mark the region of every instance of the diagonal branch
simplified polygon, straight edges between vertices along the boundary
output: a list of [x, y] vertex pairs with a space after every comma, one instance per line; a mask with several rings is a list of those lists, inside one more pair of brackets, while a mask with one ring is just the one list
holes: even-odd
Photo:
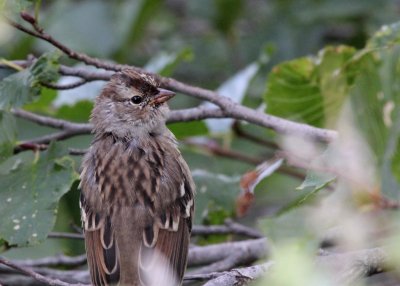
[[[50, 35], [45, 32], [43, 28], [38, 25], [35, 19], [25, 12], [21, 15], [24, 20], [31, 24], [34, 30], [29, 29], [22, 25], [10, 19], [6, 19], [10, 25], [21, 31], [30, 35], [34, 37], [39, 38], [49, 43], [60, 50], [69, 57], [76, 60], [92, 65], [99, 68], [103, 68], [109, 70], [118, 71], [127, 66], [122, 65], [118, 65], [113, 63], [107, 63], [99, 59], [93, 58], [85, 54], [76, 52], [67, 47], [55, 39]], [[26, 19], [30, 17], [29, 21]]]
[[[257, 111], [234, 102], [234, 101], [213, 91], [190, 85], [183, 83], [172, 78], [161, 77], [158, 75], [152, 74], [159, 79], [162, 86], [191, 96], [211, 102], [220, 107], [223, 113], [224, 117], [230, 117], [246, 121], [275, 130], [277, 133], [304, 136], [318, 141], [327, 142], [333, 141], [337, 136], [337, 131], [329, 130], [314, 127], [304, 124], [294, 122]], [[21, 15], [24, 20], [31, 24], [34, 29], [33, 31], [11, 20], [8, 20], [10, 24], [19, 30], [41, 39], [51, 44], [59, 49], [71, 58], [99, 68], [103, 68], [107, 70], [118, 71], [128, 66], [108, 62], [98, 59], [90, 57], [86, 54], [75, 52], [60, 42], [56, 40], [50, 35], [44, 32], [42, 28], [38, 26], [34, 18], [26, 14]], [[130, 67], [144, 73], [149, 73], [142, 69], [132, 66]]]

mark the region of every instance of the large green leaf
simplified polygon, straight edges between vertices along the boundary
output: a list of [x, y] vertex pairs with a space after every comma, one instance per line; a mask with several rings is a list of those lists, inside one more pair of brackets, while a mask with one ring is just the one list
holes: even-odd
[[309, 57], [301, 58], [286, 62], [274, 67], [267, 81], [267, 89], [265, 95], [265, 100], [267, 104], [267, 112], [279, 116], [321, 127], [328, 126], [332, 126], [337, 118], [342, 105], [348, 94], [349, 87], [347, 84], [348, 78], [346, 64], [352, 57], [356, 53], [354, 48], [343, 46], [337, 47], [328, 47], [323, 50], [315, 57]]
[[[32, 160], [28, 161], [24, 157], [18, 158], [24, 154], [16, 156], [15, 162], [7, 171], [0, 174], [0, 184], [2, 187], [0, 190], [0, 216], [7, 219], [0, 220], [0, 237], [6, 241], [11, 245], [34, 245], [44, 240], [52, 229], [56, 218], [59, 199], [69, 190], [73, 182], [77, 180], [78, 176], [74, 169], [74, 161], [66, 155], [68, 150], [57, 144], [51, 144], [47, 151], [36, 155]], [[1, 170], [4, 164], [10, 164], [10, 162], [4, 162], [0, 167]]]

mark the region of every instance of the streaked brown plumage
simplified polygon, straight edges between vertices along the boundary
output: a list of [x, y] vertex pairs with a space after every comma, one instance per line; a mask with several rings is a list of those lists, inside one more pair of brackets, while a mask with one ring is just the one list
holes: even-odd
[[94, 126], [95, 138], [82, 164], [81, 181], [81, 209], [89, 267], [93, 285], [180, 285], [185, 271], [193, 211], [194, 184], [188, 167], [177, 148], [175, 137], [165, 126], [165, 121], [169, 111], [166, 102], [174, 93], [159, 88], [156, 80], [152, 77], [137, 72], [131, 69], [127, 69], [114, 75], [96, 100], [91, 119]]

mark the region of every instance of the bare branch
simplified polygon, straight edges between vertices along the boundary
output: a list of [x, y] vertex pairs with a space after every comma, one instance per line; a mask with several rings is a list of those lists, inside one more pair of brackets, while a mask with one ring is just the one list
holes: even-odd
[[[90, 134], [92, 129], [92, 125], [87, 123], [74, 123], [66, 120], [58, 119], [46, 116], [39, 115], [20, 109], [13, 109], [12, 112], [15, 116], [22, 118], [41, 125], [55, 128], [65, 130], [77, 132], [73, 135]], [[189, 121], [194, 121], [203, 119], [208, 118], [220, 118], [225, 117], [219, 108], [207, 108], [203, 106], [199, 106], [201, 107], [178, 110], [171, 111], [170, 115], [166, 123], [171, 123]]]
[[179, 110], [172, 110], [167, 121], [167, 123], [194, 121], [210, 118], [226, 118], [228, 117], [220, 108], [216, 107], [210, 107], [200, 106], [198, 107]]
[[92, 128], [91, 124], [75, 123], [65, 120], [39, 115], [20, 109], [12, 109], [12, 113], [16, 116], [44, 126], [65, 130], [73, 130], [81, 134], [87, 134], [91, 132]]
[[223, 234], [233, 234], [246, 236], [252, 238], [262, 238], [263, 234], [259, 232], [259, 231], [241, 224], [235, 222], [231, 220], [226, 220], [224, 225], [212, 225], [208, 226], [200, 225], [194, 225], [192, 231], [192, 235], [200, 235]]
[[[103, 68], [109, 70], [117, 71], [122, 69], [125, 65], [118, 65], [111, 63], [107, 63], [101, 60], [87, 56], [86, 54], [78, 53], [70, 49], [55, 39], [50, 35], [44, 32], [43, 28], [39, 27], [36, 22], [32, 22], [26, 21], [32, 25], [35, 30], [31, 30], [16, 22], [10, 19], [7, 19], [8, 23], [12, 26], [21, 31], [31, 35], [37, 38], [39, 38], [51, 44], [55, 47], [59, 49], [69, 57], [76, 60], [81, 61], [87, 64], [95, 66], [99, 68]], [[22, 19], [26, 20], [25, 18]]]
[[78, 266], [83, 265], [86, 263], [86, 254], [82, 254], [84, 255], [75, 256], [71, 257], [72, 256], [59, 255], [41, 258], [39, 259], [26, 259], [18, 261], [13, 261], [14, 263], [20, 265], [18, 266], [31, 267], [54, 267], [58, 266], [69, 267], [74, 267]]
[[[211, 102], [220, 107], [225, 117], [230, 117], [246, 121], [272, 129], [281, 134], [287, 134], [307, 137], [318, 141], [329, 142], [333, 141], [337, 136], [337, 132], [332, 130], [328, 130], [314, 127], [304, 124], [294, 122], [270, 115], [257, 111], [234, 102], [230, 98], [220, 95], [213, 91], [189, 85], [178, 81], [172, 78], [166, 78], [153, 74], [155, 77], [159, 78], [162, 86], [197, 98]], [[42, 28], [38, 26], [36, 22], [27, 21], [33, 26], [35, 30], [31, 30], [9, 19], [9, 23], [16, 28], [35, 37], [39, 38], [48, 42], [62, 51], [71, 58], [84, 62], [84, 63], [108, 70], [118, 71], [128, 66], [115, 64], [91, 57], [85, 54], [75, 52], [56, 40], [51, 36], [44, 32]], [[142, 69], [132, 66], [130, 67], [144, 73], [149, 73]], [[110, 78], [106, 74], [105, 78]]]
[[46, 135], [32, 139], [26, 142], [23, 142], [23, 144], [27, 143], [32, 144], [36, 144], [40, 145], [44, 144], [48, 144], [52, 141], [59, 141], [63, 140], [79, 135], [87, 134], [87, 132], [85, 131], [73, 129], [71, 130], [65, 130], [55, 133]]
[[28, 267], [24, 267], [16, 264], [2, 257], [0, 257], [0, 264], [2, 264], [14, 269], [24, 274], [33, 278], [38, 281], [45, 283], [46, 285], [67, 286], [83, 286], [83, 284], [70, 284], [57, 279], [52, 279], [44, 276], [32, 270]]
[[89, 82], [90, 81], [84, 78], [82, 78], [74, 82], [69, 84], [61, 85], [50, 83], [46, 83], [42, 82], [41, 85], [51, 89], [62, 90], [66, 90], [76, 88], [85, 84]]
[[273, 262], [266, 262], [268, 263], [243, 268], [233, 269], [227, 272], [224, 272], [214, 278], [210, 278], [212, 279], [203, 285], [205, 286], [219, 286], [242, 285], [247, 285], [251, 281], [256, 279], [264, 275], [271, 269], [274, 264]]
[[[223, 243], [205, 246], [197, 246], [189, 248], [188, 266], [194, 266], [205, 265], [219, 261], [221, 261], [225, 259], [234, 253], [241, 253], [242, 257], [240, 263], [244, 264], [252, 262], [265, 256], [269, 250], [269, 246], [266, 238], [261, 238], [259, 239], [247, 240], [243, 241]], [[200, 273], [198, 270], [196, 273]]]
[[69, 154], [75, 156], [80, 156], [85, 154], [86, 152], [87, 154], [88, 149], [81, 149], [73, 148], [69, 148]]
[[84, 238], [83, 234], [79, 233], [75, 233], [57, 232], [52, 232], [46, 237], [51, 238], [59, 238], [74, 239], [83, 240]]
[[[388, 258], [384, 250], [380, 248], [376, 248], [344, 253], [324, 253], [316, 258], [315, 263], [315, 270], [331, 274], [335, 285], [353, 285], [358, 279], [378, 273], [385, 269]], [[30, 277], [39, 277], [40, 281], [48, 285], [53, 285], [74, 286], [83, 284], [67, 284], [70, 283], [89, 283], [89, 274], [87, 270], [72, 270], [64, 271], [47, 268], [41, 266], [54, 265], [61, 261], [73, 266], [84, 261], [84, 256], [76, 256], [78, 257], [46, 258], [30, 261], [10, 262], [0, 258], [0, 264], [9, 265], [14, 271], [1, 267], [2, 281], [8, 285], [34, 285], [28, 280], [22, 280], [20, 276], [17, 277], [13, 276], [16, 270]], [[245, 285], [254, 280], [269, 272], [274, 263], [271, 261], [264, 264], [241, 268], [233, 269], [223, 272], [217, 272], [194, 274], [185, 274], [185, 284], [188, 282], [211, 280], [204, 285], [213, 286], [222, 285], [224, 286]], [[225, 256], [230, 253], [235, 253], [239, 243], [247, 243], [256, 245], [262, 240], [252, 240], [248, 241], [231, 243], [235, 248], [227, 248], [227, 243], [220, 244], [221, 248], [226, 252]], [[193, 253], [199, 249], [203, 249], [203, 256], [213, 255], [214, 246], [207, 246], [203, 247], [194, 247], [189, 250]], [[60, 285], [59, 280], [66, 281], [61, 283]], [[35, 267], [33, 270], [27, 267]], [[209, 263], [213, 263], [211, 259]]]

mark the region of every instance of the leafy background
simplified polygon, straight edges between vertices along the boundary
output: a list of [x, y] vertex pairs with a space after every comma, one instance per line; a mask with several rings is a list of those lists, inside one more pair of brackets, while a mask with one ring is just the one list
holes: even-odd
[[[314, 274], [308, 264], [324, 232], [339, 225], [344, 231], [340, 234], [345, 250], [377, 245], [377, 240], [370, 238], [371, 231], [391, 226], [385, 240], [391, 242], [398, 232], [395, 222], [399, 214], [393, 213], [386, 221], [387, 211], [376, 206], [376, 198], [399, 199], [400, 168], [399, 65], [400, 45], [399, 2], [390, 0], [324, 0], [246, 1], [242, 0], [166, 1], [153, 0], [145, 1], [2, 1], [0, 7], [18, 9], [14, 4], [29, 5], [39, 11], [39, 23], [52, 35], [72, 48], [94, 56], [134, 65], [199, 86], [215, 90], [253, 108], [259, 108], [271, 114], [319, 127], [337, 129], [341, 135], [340, 140], [329, 146], [279, 136], [259, 127], [242, 124], [246, 131], [278, 143], [283, 151], [308, 162], [305, 182], [278, 172], [264, 179], [256, 188], [256, 202], [241, 222], [261, 228], [276, 243], [274, 258], [278, 261], [294, 261], [305, 266], [287, 281], [283, 272], [269, 278], [274, 285], [321, 285], [325, 276]], [[45, 239], [49, 230], [71, 231], [71, 223], [79, 225], [77, 178], [81, 157], [67, 155], [66, 147], [85, 148], [90, 144], [91, 136], [79, 136], [50, 146], [49, 150], [41, 153], [25, 152], [13, 156], [14, 145], [18, 142], [46, 134], [53, 130], [15, 118], [9, 111], [11, 107], [22, 107], [27, 110], [77, 122], [87, 122], [94, 98], [99, 92], [104, 82], [93, 82], [72, 90], [57, 91], [41, 87], [40, 81], [72, 82], [69, 78], [57, 78], [58, 61], [74, 64], [43, 42], [16, 31], [0, 21], [0, 54], [4, 63], [14, 59], [25, 59], [28, 54], [45, 55], [29, 70], [0, 69], [0, 216], [10, 218], [0, 221], [0, 235], [4, 247], [14, 245], [31, 247], [9, 249], [3, 254], [11, 258], [39, 257], [57, 253], [78, 254], [83, 252], [83, 242]], [[193, 172], [198, 190], [195, 223], [218, 224], [235, 215], [235, 201], [240, 191], [240, 176], [256, 167], [243, 161], [219, 157], [204, 149], [187, 143], [191, 140], [219, 144], [253, 157], [269, 159], [275, 151], [245, 140], [232, 132], [230, 120], [207, 120], [203, 122], [176, 123], [169, 126], [182, 143], [181, 149]], [[181, 95], [172, 100], [171, 108], [196, 107], [198, 100]], [[357, 245], [348, 237], [360, 237]]]

